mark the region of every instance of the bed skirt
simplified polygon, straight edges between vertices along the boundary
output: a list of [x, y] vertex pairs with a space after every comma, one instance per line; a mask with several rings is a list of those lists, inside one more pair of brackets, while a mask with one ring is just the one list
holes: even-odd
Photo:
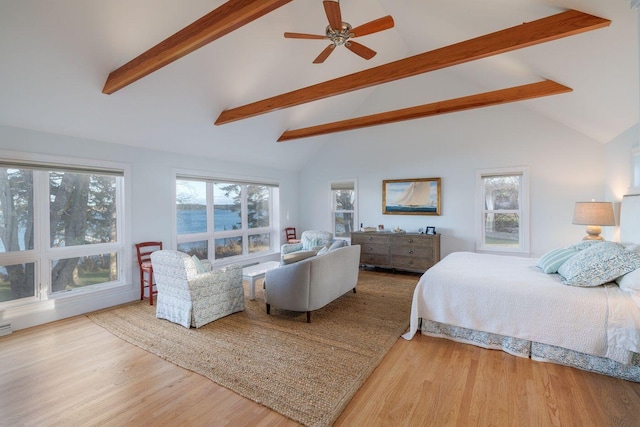
[[594, 356], [559, 347], [521, 339], [473, 330], [449, 325], [425, 319], [420, 319], [420, 325], [419, 329], [423, 335], [446, 338], [458, 342], [470, 344], [489, 349], [501, 350], [515, 356], [527, 358], [538, 361], [551, 362], [634, 382], [640, 382], [640, 353], [633, 353], [631, 364], [627, 365], [602, 357]]

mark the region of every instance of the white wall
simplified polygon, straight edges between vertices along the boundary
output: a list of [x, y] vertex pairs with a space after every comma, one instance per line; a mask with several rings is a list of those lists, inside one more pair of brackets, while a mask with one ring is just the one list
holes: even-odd
[[137, 148], [8, 127], [0, 126], [0, 150], [5, 150], [103, 160], [130, 164], [131, 170], [131, 249], [131, 287], [129, 292], [105, 298], [82, 299], [64, 309], [59, 308], [42, 310], [36, 315], [25, 309], [0, 312], [0, 319], [11, 320], [14, 330], [98, 309], [139, 298], [139, 278], [133, 243], [152, 240], [161, 240], [167, 248], [175, 247], [173, 240], [174, 221], [173, 216], [174, 202], [172, 194], [176, 169], [186, 169], [237, 177], [269, 179], [280, 183], [280, 224], [297, 226], [298, 221], [297, 176], [295, 172], [274, 170], [210, 159], [197, 155], [178, 155], [171, 153]]
[[[441, 235], [442, 255], [457, 251], [475, 251], [475, 169], [517, 166], [529, 166], [531, 177], [531, 256], [539, 256], [550, 249], [580, 240], [585, 234], [584, 226], [571, 225], [574, 203], [583, 200], [604, 200], [604, 145], [515, 104], [510, 104], [342, 133], [333, 135], [315, 159], [303, 168], [300, 174], [300, 216], [303, 229], [329, 227], [328, 192], [330, 180], [357, 177], [359, 186], [359, 223], [369, 226], [384, 224], [387, 229], [398, 227], [414, 233], [421, 227], [434, 226]], [[414, 178], [439, 176], [442, 180], [442, 216], [382, 215], [382, 179]]]

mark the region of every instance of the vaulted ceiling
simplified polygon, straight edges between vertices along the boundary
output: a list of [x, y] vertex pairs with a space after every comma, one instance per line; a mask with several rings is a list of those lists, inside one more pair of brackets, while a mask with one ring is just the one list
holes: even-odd
[[[234, 0], [238, 5], [261, 4], [272, 5], [247, 17], [227, 13], [218, 33], [209, 36], [213, 41], [179, 53], [182, 57], [129, 84], [109, 89], [108, 74], [214, 10], [223, 11], [231, 2], [204, 0], [63, 0], [0, 0], [0, 124], [135, 146], [178, 152], [197, 152], [201, 155], [294, 170], [308, 161], [316, 151], [340, 142], [340, 133], [279, 143], [277, 139], [299, 138], [301, 130], [316, 135], [350, 129], [384, 119], [391, 123], [394, 113], [425, 121], [440, 113], [478, 107], [479, 103], [512, 102], [539, 96], [542, 89], [563, 94], [519, 102], [516, 106], [545, 116], [604, 144], [639, 121], [637, 12], [624, 0], [487, 0], [479, 2], [452, 0], [340, 0], [343, 20], [356, 26], [386, 15], [393, 16], [395, 27], [356, 39], [378, 53], [368, 62], [343, 47], [336, 48], [322, 65], [311, 63], [328, 44], [326, 40], [284, 39], [283, 32], [323, 34], [328, 21], [321, 0], [263, 1]], [[460, 61], [441, 69], [374, 86], [338, 95], [298, 105], [262, 102], [273, 110], [239, 120], [230, 113], [242, 111], [242, 107], [330, 80], [351, 74], [361, 77], [364, 87], [377, 78], [371, 70], [386, 70], [408, 70], [412, 59], [427, 52], [444, 51], [454, 44], [557, 15], [571, 9], [612, 21], [586, 32], [515, 49], [502, 49], [483, 59]], [[368, 100], [384, 98], [383, 108], [372, 111]], [[457, 84], [440, 85], [442, 73]], [[348, 87], [358, 78], [343, 79]], [[448, 54], [438, 59], [447, 62]]]

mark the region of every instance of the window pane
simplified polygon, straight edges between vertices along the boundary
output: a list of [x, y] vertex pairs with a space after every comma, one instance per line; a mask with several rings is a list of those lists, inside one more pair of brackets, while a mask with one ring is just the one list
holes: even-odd
[[[214, 231], [234, 230], [241, 229], [242, 225], [241, 212], [241, 185], [229, 183], [214, 183]], [[217, 252], [217, 243], [216, 245], [216, 254]]]
[[343, 213], [335, 213], [335, 228], [334, 233], [335, 237], [345, 237], [350, 238], [351, 232], [354, 230], [353, 225], [354, 218], [354, 214], [349, 212], [345, 212]]
[[52, 292], [60, 292], [112, 281], [118, 280], [117, 253], [108, 253], [104, 254], [53, 260], [51, 264], [51, 288]]
[[334, 190], [335, 210], [354, 210], [355, 208], [354, 204], [355, 204], [355, 190]]
[[207, 231], [206, 196], [206, 182], [200, 181], [176, 180], [176, 200], [177, 222], [177, 234], [203, 233]]
[[269, 227], [269, 206], [270, 188], [268, 187], [257, 185], [248, 185], [247, 190], [248, 228]]
[[249, 253], [254, 253], [266, 251], [270, 249], [270, 233], [262, 233], [264, 234], [249, 235]]
[[519, 210], [519, 199], [521, 175], [507, 175], [505, 176], [495, 176], [483, 177], [484, 198], [486, 210]]
[[181, 243], [177, 245], [177, 250], [188, 254], [191, 256], [196, 255], [200, 259], [208, 259], [208, 241], [204, 241], [190, 242], [185, 243]]
[[519, 247], [519, 215], [514, 213], [506, 214], [486, 213], [484, 222], [485, 228], [485, 244], [488, 246], [513, 247]]
[[83, 173], [61, 172], [49, 172], [50, 196], [50, 247], [66, 247], [71, 246], [113, 242], [117, 241], [116, 230], [116, 177]]
[[29, 250], [34, 248], [33, 227], [34, 223], [33, 210], [33, 172], [29, 170], [0, 168], [0, 252], [11, 252]]
[[216, 239], [215, 242], [215, 259], [220, 259], [232, 256], [242, 255], [243, 251], [242, 244], [243, 246], [242, 237], [234, 237], [230, 238]]
[[35, 296], [35, 281], [34, 276], [35, 268], [35, 263], [28, 263], [26, 264], [20, 264], [4, 266], [0, 266], [0, 302], [15, 300]]

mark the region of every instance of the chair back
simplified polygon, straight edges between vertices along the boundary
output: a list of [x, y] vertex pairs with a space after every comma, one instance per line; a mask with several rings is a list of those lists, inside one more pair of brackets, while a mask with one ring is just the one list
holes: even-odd
[[303, 246], [303, 250], [313, 250], [317, 248], [322, 246], [326, 246], [331, 244], [333, 240], [333, 234], [329, 232], [325, 231], [317, 230], [307, 230], [302, 233], [301, 238], [301, 242]]
[[144, 242], [135, 244], [137, 255], [138, 262], [141, 267], [143, 263], [151, 260], [150, 256], [153, 252], [158, 250], [162, 250], [162, 242], [152, 241], [148, 242]]
[[295, 240], [297, 239], [296, 228], [294, 227], [289, 227], [285, 228], [286, 237], [286, 241], [289, 242], [291, 240]]
[[150, 255], [153, 266], [154, 277], [160, 293], [165, 286], [172, 287], [179, 287], [184, 289], [188, 289], [188, 280], [192, 277], [198, 274], [196, 265], [191, 256], [183, 252], [172, 250], [159, 250]]

